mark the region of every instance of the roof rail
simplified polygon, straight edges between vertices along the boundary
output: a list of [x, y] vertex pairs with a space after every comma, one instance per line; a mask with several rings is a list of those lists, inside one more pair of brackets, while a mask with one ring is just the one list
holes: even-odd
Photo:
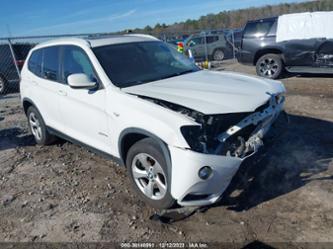
[[159, 40], [159, 39], [151, 35], [143, 34], [135, 34], [131, 33], [133, 34], [125, 34], [128, 36], [134, 36], [146, 38], [150, 38], [155, 40]]

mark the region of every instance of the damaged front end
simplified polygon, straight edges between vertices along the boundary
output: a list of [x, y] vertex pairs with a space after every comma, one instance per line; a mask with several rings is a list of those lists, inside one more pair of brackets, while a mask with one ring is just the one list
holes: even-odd
[[198, 122], [198, 126], [185, 126], [181, 127], [181, 132], [191, 149], [196, 152], [207, 154], [237, 157], [243, 159], [255, 153], [263, 144], [263, 140], [264, 136], [277, 118], [282, 110], [283, 105], [285, 98], [282, 94], [271, 95], [270, 99], [264, 104], [258, 107], [254, 112], [208, 115], [165, 101], [147, 97], [139, 96], [164, 107], [183, 114]]

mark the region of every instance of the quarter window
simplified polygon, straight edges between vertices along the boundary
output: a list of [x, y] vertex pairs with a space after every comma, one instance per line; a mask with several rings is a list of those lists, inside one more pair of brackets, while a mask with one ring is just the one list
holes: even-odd
[[28, 69], [34, 74], [38, 76], [41, 76], [41, 72], [42, 56], [42, 50], [35, 50], [30, 57], [28, 64]]
[[267, 34], [269, 36], [275, 36], [277, 31], [277, 21], [274, 22], [274, 23]]
[[61, 47], [56, 46], [54, 47], [50, 47], [43, 49], [43, 65], [42, 74], [43, 78], [54, 81], [58, 81], [59, 79], [58, 74], [59, 76], [59, 48]]
[[63, 49], [63, 81], [67, 83], [67, 78], [72, 74], [84, 73], [85, 74], [92, 80], [96, 80], [96, 77], [91, 63], [88, 57], [84, 51], [80, 48], [75, 46], [65, 46]]

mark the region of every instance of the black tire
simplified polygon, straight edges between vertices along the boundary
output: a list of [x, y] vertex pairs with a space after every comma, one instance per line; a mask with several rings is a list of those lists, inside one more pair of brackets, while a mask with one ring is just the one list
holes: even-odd
[[213, 54], [213, 56], [212, 56], [214, 61], [223, 61], [225, 57], [225, 53], [224, 53], [223, 49], [216, 49]]
[[[127, 171], [134, 189], [142, 200], [151, 206], [158, 209], [166, 209], [170, 208], [174, 205], [175, 201], [172, 197], [170, 193], [170, 179], [169, 172], [165, 157], [159, 144], [154, 139], [150, 138], [145, 138], [135, 143], [129, 150], [127, 154], [126, 163]], [[163, 169], [164, 173], [163, 177], [158, 173], [156, 174], [159, 182], [165, 182], [166, 189], [163, 196], [158, 192], [157, 181], [152, 185], [156, 184], [156, 196], [162, 199], [157, 199], [149, 198], [140, 187], [144, 189], [144, 185], [149, 186], [150, 181], [155, 182], [154, 178], [149, 180], [148, 173], [142, 165], [140, 160], [138, 160], [138, 157], [145, 156], [147, 155], [147, 162], [152, 165], [150, 167], [154, 168], [158, 166], [158, 167]], [[141, 171], [148, 175], [139, 179], [134, 177], [133, 168], [135, 164], [142, 168]]]
[[265, 54], [259, 58], [256, 64], [256, 71], [259, 76], [272, 79], [278, 79], [281, 75], [284, 69], [284, 65], [281, 56], [278, 54]]
[[[29, 125], [29, 129], [33, 135], [37, 144], [42, 145], [48, 145], [53, 143], [56, 139], [54, 136], [49, 133], [42, 117], [38, 110], [33, 106], [30, 106], [27, 111], [27, 116]], [[36, 124], [38, 121], [38, 128], [40, 128], [39, 132], [37, 133], [40, 135], [36, 135], [37, 132], [34, 130], [32, 120], [33, 116]]]
[[6, 80], [1, 76], [0, 77], [0, 95], [3, 95], [7, 93], [8, 89], [8, 85]]

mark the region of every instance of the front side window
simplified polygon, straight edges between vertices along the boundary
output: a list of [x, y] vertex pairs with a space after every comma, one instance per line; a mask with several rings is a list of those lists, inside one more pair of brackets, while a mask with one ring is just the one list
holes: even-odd
[[75, 74], [82, 73], [86, 74], [91, 80], [95, 80], [96, 78], [92, 65], [88, 57], [84, 51], [80, 48], [75, 46], [65, 46], [63, 49], [63, 81], [67, 83], [67, 79], [71, 74]]
[[55, 81], [59, 81], [59, 55], [60, 47], [56, 46], [52, 47], [48, 47], [44, 49], [43, 50], [43, 56], [42, 77], [49, 80]]
[[28, 64], [28, 68], [30, 72], [31, 72], [37, 76], [41, 77], [41, 73], [42, 59], [42, 50], [39, 49], [39, 50], [34, 51], [30, 57]]
[[93, 50], [100, 63], [113, 84], [119, 87], [127, 87], [146, 83], [176, 76], [187, 73], [198, 71], [198, 67], [194, 64], [185, 56], [178, 52], [173, 48], [162, 42], [156, 41], [151, 42], [141, 42], [118, 44], [94, 48]]
[[189, 42], [188, 40], [187, 46], [191, 47], [194, 46], [199, 45], [204, 43], [204, 41], [202, 37], [198, 37], [196, 38], [192, 38]]

